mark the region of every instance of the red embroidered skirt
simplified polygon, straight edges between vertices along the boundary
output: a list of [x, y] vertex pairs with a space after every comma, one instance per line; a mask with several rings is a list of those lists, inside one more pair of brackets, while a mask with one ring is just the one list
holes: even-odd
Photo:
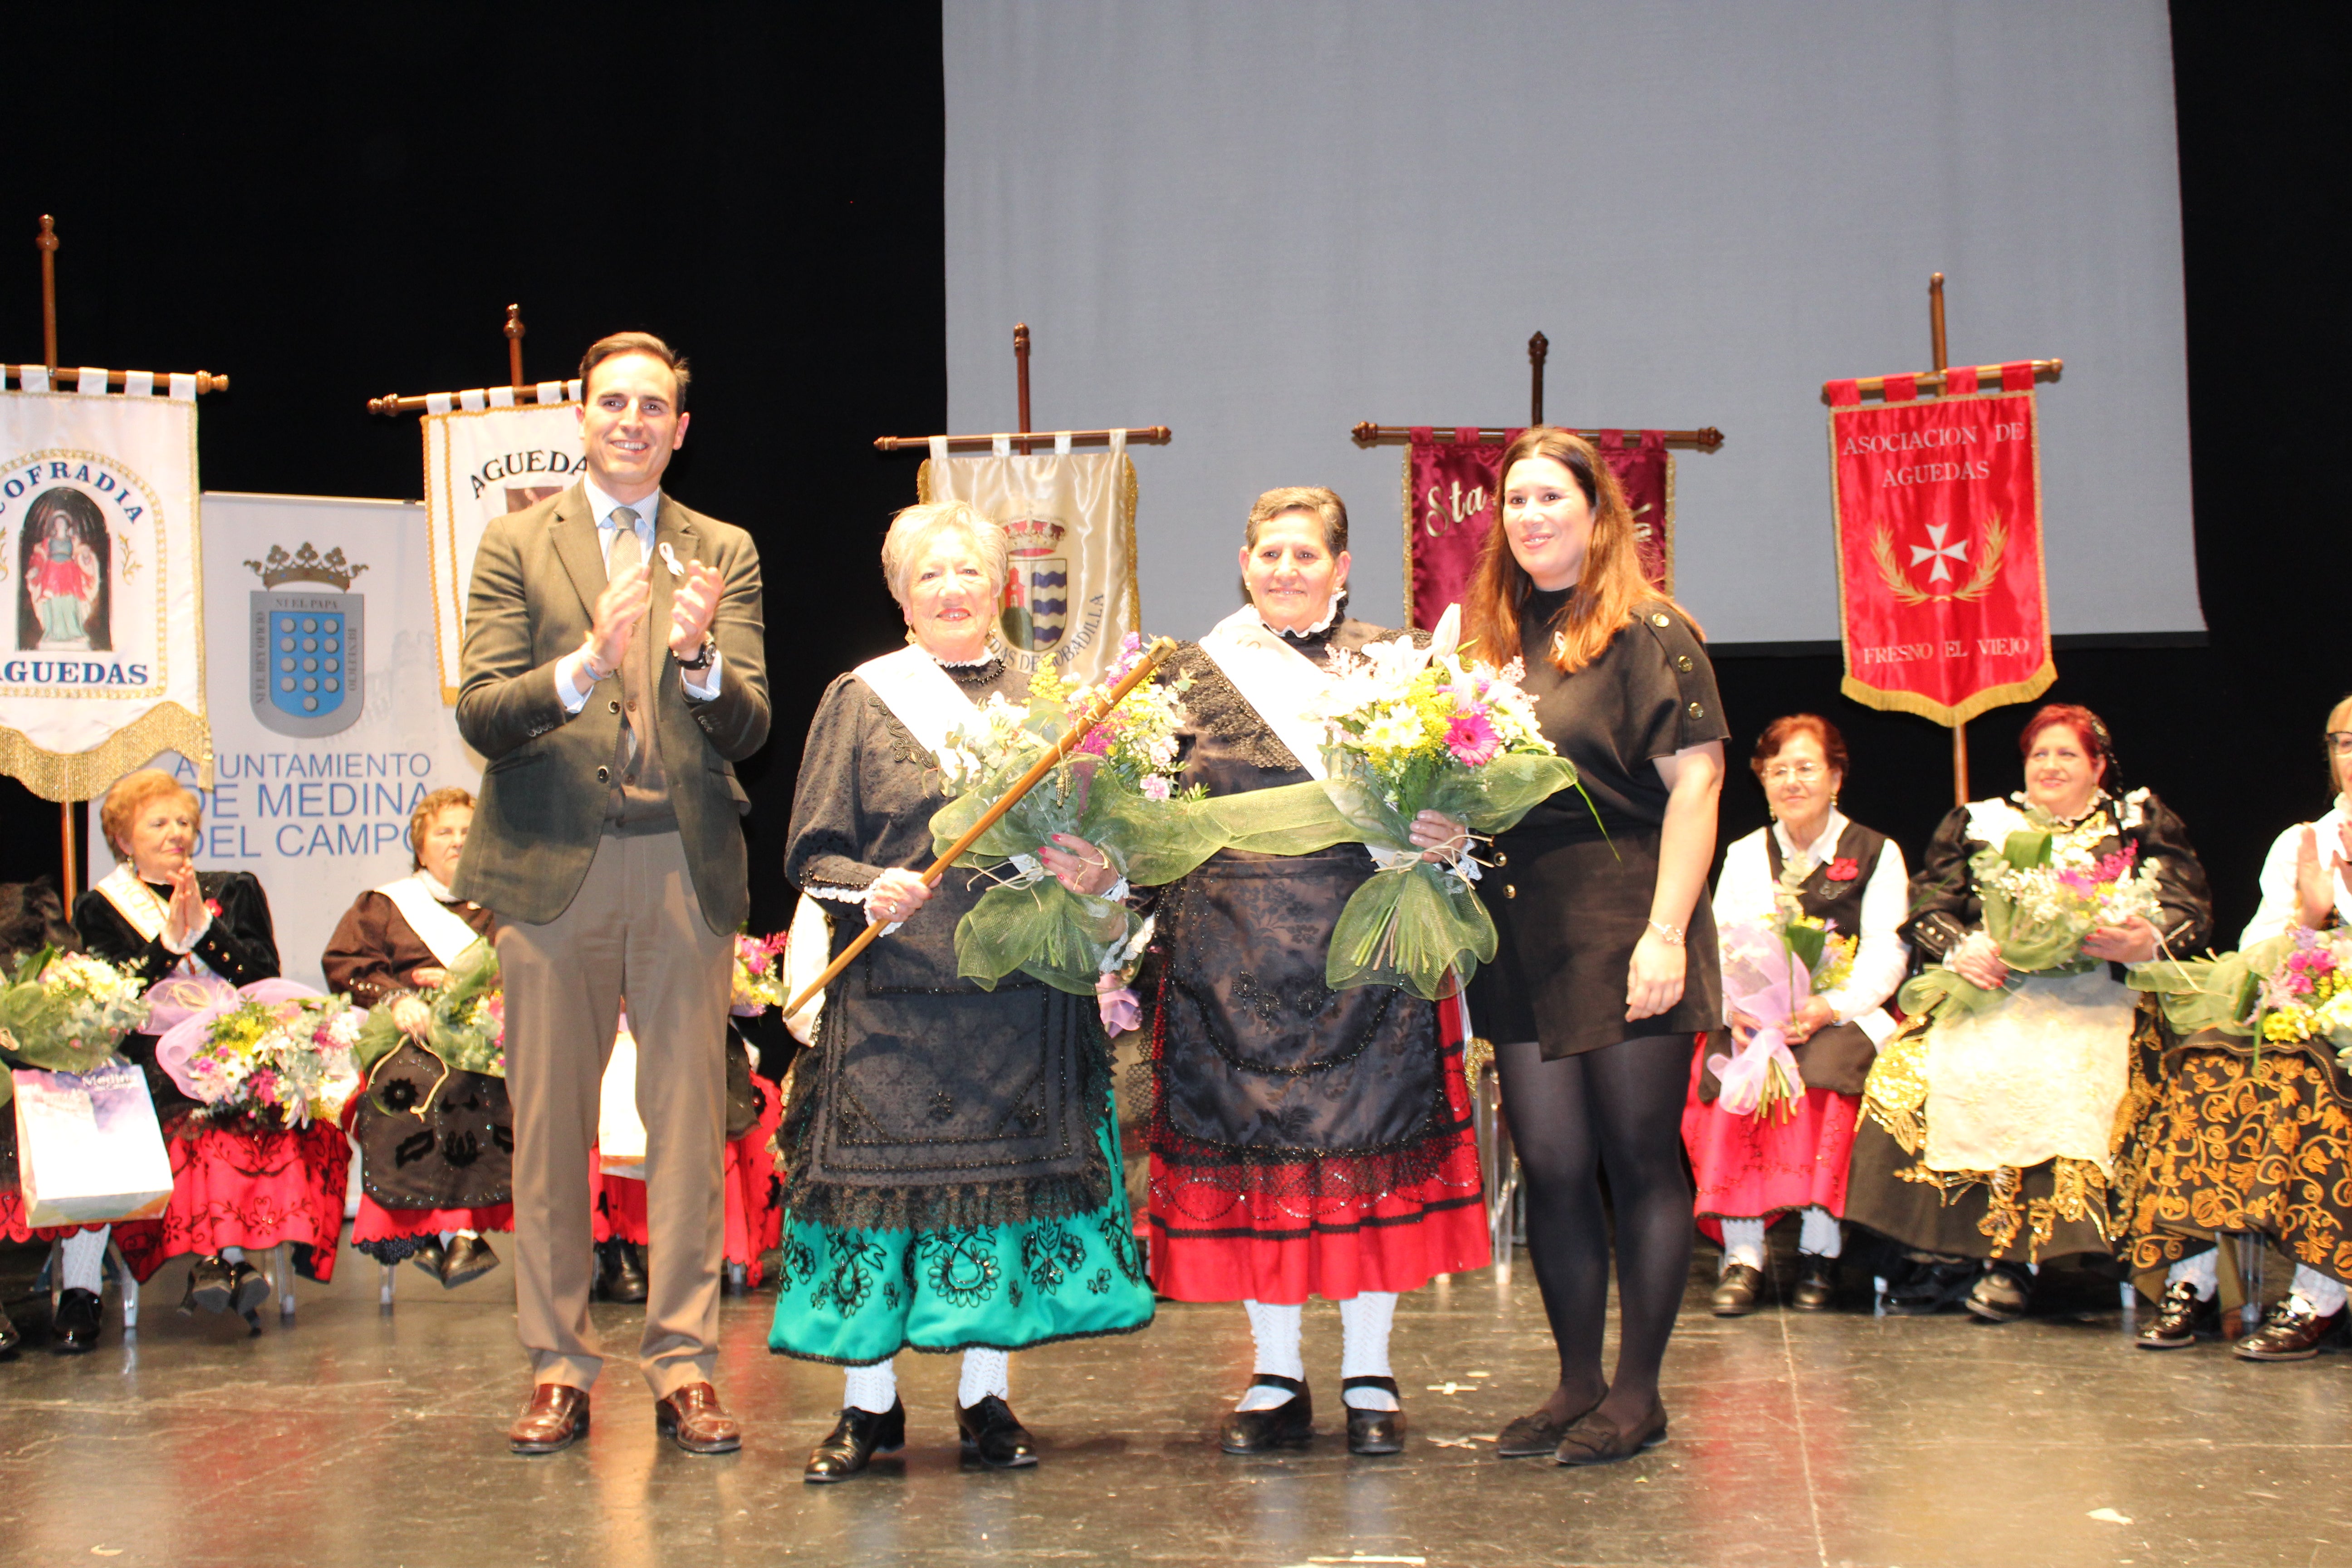
[[1801, 1100], [1743, 1117], [1699, 1099], [1700, 1074], [1706, 1071], [1704, 1047], [1697, 1053], [1681, 1127], [1696, 1182], [1696, 1209], [1701, 1232], [1718, 1241], [1723, 1218], [1769, 1218], [1793, 1209], [1817, 1206], [1843, 1218], [1851, 1152], [1860, 1116], [1860, 1097], [1810, 1088]]
[[[762, 1256], [781, 1244], [782, 1216], [772, 1142], [782, 1122], [782, 1099], [777, 1088], [754, 1075], [751, 1082], [760, 1103], [759, 1123], [724, 1147], [725, 1261], [745, 1267], [747, 1283], [754, 1288], [763, 1281]], [[643, 1246], [649, 1236], [644, 1182], [622, 1176], [602, 1174], [592, 1155], [593, 1234], [598, 1243], [615, 1238]]]
[[1298, 1304], [1314, 1295], [1339, 1301], [1369, 1290], [1401, 1293], [1416, 1289], [1435, 1275], [1481, 1268], [1492, 1259], [1457, 1007], [1441, 1005], [1442, 1073], [1449, 1115], [1443, 1131], [1413, 1150], [1410, 1178], [1398, 1182], [1395, 1156], [1374, 1162], [1331, 1156], [1309, 1162], [1210, 1167], [1169, 1162], [1155, 1150], [1150, 1161], [1150, 1268], [1153, 1289], [1171, 1300], [1204, 1302], [1252, 1300], [1273, 1304]]
[[315, 1277], [322, 1282], [331, 1279], [344, 1213], [351, 1146], [339, 1124], [317, 1121], [299, 1129], [275, 1129], [243, 1119], [226, 1124], [206, 1124], [164, 1140], [173, 1170], [173, 1194], [162, 1218], [116, 1225], [114, 1237], [138, 1280], [146, 1281], [171, 1258], [185, 1254], [213, 1255], [229, 1247], [263, 1250], [289, 1242], [310, 1246]]

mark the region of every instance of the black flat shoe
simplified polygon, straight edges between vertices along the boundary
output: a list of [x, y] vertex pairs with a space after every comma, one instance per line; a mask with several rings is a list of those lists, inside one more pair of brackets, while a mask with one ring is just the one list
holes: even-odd
[[199, 1257], [191, 1268], [186, 1291], [179, 1309], [183, 1314], [191, 1314], [197, 1309], [212, 1312], [224, 1312], [229, 1310], [236, 1294], [236, 1282], [230, 1265], [224, 1258], [215, 1255]]
[[22, 1335], [8, 1317], [4, 1309], [0, 1309], [0, 1358], [5, 1358], [13, 1354], [22, 1343]]
[[1733, 1317], [1751, 1314], [1756, 1310], [1766, 1289], [1766, 1280], [1760, 1269], [1735, 1260], [1725, 1268], [1711, 1296], [1711, 1311], [1717, 1317]]
[[455, 1237], [445, 1250], [438, 1277], [445, 1289], [457, 1288], [495, 1269], [499, 1260], [484, 1238], [461, 1235]]
[[1366, 1457], [1401, 1453], [1403, 1424], [1399, 1386], [1392, 1376], [1355, 1376], [1342, 1380], [1343, 1405], [1347, 1390], [1362, 1387], [1380, 1389], [1399, 1399], [1400, 1409], [1382, 1411], [1346, 1405], [1348, 1452]]
[[1931, 1262], [1916, 1267], [1906, 1278], [1891, 1284], [1885, 1297], [1885, 1310], [1890, 1315], [1933, 1315], [1966, 1297], [1976, 1284], [1982, 1271], [1981, 1266], [1972, 1261]]
[[2269, 1362], [2308, 1360], [2317, 1355], [2320, 1345], [2345, 1326], [2349, 1314], [2345, 1308], [2323, 1317], [2299, 1299], [2291, 1295], [2271, 1309], [2256, 1331], [2232, 1345], [2232, 1354], [2243, 1359]]
[[2221, 1332], [2219, 1298], [2200, 1299], [2194, 1285], [2183, 1279], [2168, 1284], [2151, 1321], [2137, 1332], [2135, 1342], [2139, 1349], [2161, 1351], [2189, 1347], [2198, 1337], [2218, 1337]]
[[407, 1261], [419, 1269], [438, 1280], [442, 1279], [447, 1254], [437, 1238], [425, 1238], [407, 1258]]
[[2009, 1322], [2023, 1318], [2029, 1312], [2033, 1277], [2022, 1265], [1995, 1261], [1984, 1271], [1967, 1294], [1963, 1305], [1971, 1315], [1988, 1322]]
[[83, 1289], [64, 1289], [52, 1321], [51, 1350], [59, 1354], [84, 1354], [97, 1348], [101, 1325], [100, 1300], [98, 1294]]
[[1632, 1431], [1623, 1430], [1596, 1410], [1586, 1415], [1568, 1429], [1554, 1453], [1556, 1464], [1568, 1467], [1588, 1466], [1621, 1461], [1665, 1442], [1668, 1433], [1667, 1415], [1662, 1403], [1654, 1404], [1648, 1417]]
[[1810, 1312], [1827, 1311], [1832, 1308], [1836, 1300], [1839, 1260], [1814, 1254], [1800, 1254], [1799, 1275], [1791, 1291], [1790, 1304], [1794, 1310]]
[[1592, 1402], [1562, 1420], [1550, 1417], [1547, 1406], [1516, 1419], [1504, 1427], [1497, 1439], [1497, 1458], [1507, 1459], [1552, 1455], [1570, 1428], [1585, 1415], [1597, 1407], [1601, 1398], [1595, 1396]]
[[902, 1402], [895, 1400], [890, 1411], [877, 1414], [855, 1407], [844, 1407], [833, 1430], [811, 1453], [804, 1468], [803, 1480], [811, 1485], [844, 1481], [866, 1469], [873, 1454], [898, 1454], [905, 1444], [905, 1414]]
[[1272, 1452], [1286, 1447], [1307, 1447], [1313, 1436], [1311, 1396], [1307, 1383], [1276, 1374], [1255, 1373], [1251, 1384], [1290, 1391], [1294, 1397], [1274, 1408], [1228, 1414], [1222, 1431], [1221, 1446], [1223, 1452], [1234, 1455], [1253, 1455]]
[[990, 1394], [971, 1407], [958, 1407], [957, 1419], [962, 1454], [993, 1468], [1026, 1468], [1038, 1463], [1034, 1441], [1002, 1397]]
[[599, 1246], [600, 1264], [598, 1293], [604, 1300], [627, 1304], [644, 1303], [647, 1298], [647, 1283], [641, 1254], [635, 1245], [615, 1239]]
[[241, 1259], [228, 1265], [233, 1310], [239, 1315], [250, 1319], [269, 1298], [271, 1289], [268, 1279], [247, 1261]]

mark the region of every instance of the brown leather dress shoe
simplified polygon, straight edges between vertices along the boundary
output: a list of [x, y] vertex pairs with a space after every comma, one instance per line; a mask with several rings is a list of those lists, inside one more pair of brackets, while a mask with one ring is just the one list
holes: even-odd
[[722, 1409], [714, 1386], [705, 1382], [688, 1384], [656, 1404], [657, 1433], [669, 1438], [686, 1453], [705, 1456], [730, 1453], [740, 1449], [740, 1425]]
[[518, 1455], [537, 1456], [559, 1452], [587, 1434], [590, 1423], [589, 1392], [558, 1383], [537, 1384], [530, 1402], [509, 1429], [510, 1449]]

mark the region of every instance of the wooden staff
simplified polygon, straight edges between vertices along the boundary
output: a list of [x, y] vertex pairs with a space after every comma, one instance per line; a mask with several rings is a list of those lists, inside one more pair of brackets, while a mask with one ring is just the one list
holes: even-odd
[[1548, 337], [1538, 330], [1528, 340], [1528, 351], [1531, 367], [1531, 403], [1530, 426], [1543, 425], [1543, 399], [1545, 369], [1549, 349]]
[[[1173, 435], [1170, 427], [1161, 426], [1058, 432], [1010, 432], [992, 434], [951, 435], [940, 437], [951, 450], [981, 450], [990, 448], [997, 440], [1018, 441], [1025, 435], [1059, 437], [1066, 434], [1074, 446], [1107, 445], [1116, 434], [1130, 445], [1168, 443]], [[887, 436], [875, 438], [874, 445], [878, 453], [926, 449], [931, 437]]]
[[521, 342], [527, 330], [520, 319], [519, 303], [510, 303], [507, 308], [507, 319], [503, 331], [509, 344], [510, 376], [510, 385], [520, 391], [527, 384], [524, 378]]
[[[40, 253], [42, 278], [42, 305], [45, 365], [54, 375], [58, 363], [55, 260], [59, 243], [52, 214], [40, 216], [36, 243]], [[77, 814], [71, 802], [60, 802], [60, 833], [63, 905], [70, 910], [79, 891]]]
[[[1081, 722], [1068, 727], [1061, 739], [922, 874], [925, 886], [935, 887], [951, 866], [971, 846], [1085, 741], [1122, 700], [1177, 650], [1174, 640], [1162, 637], [1153, 641], [1138, 665], [1108, 693], [1098, 699]], [[872, 921], [826, 969], [787, 1005], [782, 1013], [789, 1018], [839, 976], [882, 931], [887, 922]]]
[[[1030, 359], [1031, 350], [1030, 328], [1024, 323], [1016, 323], [1013, 337], [1017, 378], [1017, 412], [1019, 429], [1024, 437], [1031, 431]], [[1032, 444], [1024, 438], [1019, 444], [1019, 452], [1024, 456], [1032, 455]]]
[[[1947, 342], [1943, 273], [1932, 273], [1929, 287], [1931, 351], [1937, 386], [1942, 386], [1942, 375], [1948, 369]], [[1956, 806], [1966, 806], [1969, 797], [1969, 775], [1965, 721], [1956, 721], [1951, 727], [1952, 763]]]

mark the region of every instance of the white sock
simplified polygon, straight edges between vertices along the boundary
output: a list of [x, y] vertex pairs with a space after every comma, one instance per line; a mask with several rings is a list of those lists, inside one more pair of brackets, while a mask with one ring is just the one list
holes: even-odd
[[225, 1247], [219, 1255], [224, 1260], [233, 1264], [246, 1261], [246, 1252], [241, 1247]]
[[[1338, 1304], [1343, 1329], [1342, 1378], [1392, 1375], [1388, 1352], [1397, 1294], [1367, 1291]], [[1393, 1410], [1399, 1408], [1397, 1398], [1382, 1388], [1355, 1388], [1343, 1391], [1343, 1402], [1350, 1407], [1371, 1410]]]
[[845, 1367], [845, 1406], [877, 1414], [886, 1414], [898, 1403], [894, 1362], [886, 1361], [871, 1365]]
[[1723, 1267], [1727, 1269], [1733, 1263], [1744, 1264], [1761, 1271], [1765, 1265], [1765, 1224], [1761, 1218], [1727, 1218], [1720, 1221], [1723, 1237]]
[[1800, 1252], [1826, 1258], [1837, 1258], [1842, 1255], [1843, 1233], [1840, 1222], [1821, 1206], [1809, 1206], [1801, 1212]]
[[2315, 1314], [2324, 1317], [2344, 1310], [2347, 1298], [2347, 1287], [2341, 1282], [2299, 1263], [2296, 1268], [2291, 1293], [2302, 1300]]
[[959, 1406], [969, 1409], [992, 1394], [1001, 1399], [1009, 1399], [1009, 1354], [1000, 1350], [971, 1348], [962, 1353], [958, 1395]]
[[2177, 1262], [2168, 1269], [2167, 1286], [2185, 1282], [2192, 1283], [2200, 1300], [2213, 1300], [2218, 1294], [2218, 1251], [2210, 1248], [2202, 1252]]
[[102, 1293], [104, 1263], [110, 1226], [95, 1231], [79, 1231], [62, 1239], [60, 1289], [85, 1289], [96, 1294]]
[[[1245, 1300], [1243, 1304], [1248, 1316], [1255, 1347], [1254, 1372], [1282, 1376], [1303, 1382], [1305, 1371], [1300, 1349], [1303, 1305], [1274, 1305]], [[1236, 1407], [1239, 1412], [1276, 1408], [1295, 1396], [1286, 1389], [1252, 1385]]]

